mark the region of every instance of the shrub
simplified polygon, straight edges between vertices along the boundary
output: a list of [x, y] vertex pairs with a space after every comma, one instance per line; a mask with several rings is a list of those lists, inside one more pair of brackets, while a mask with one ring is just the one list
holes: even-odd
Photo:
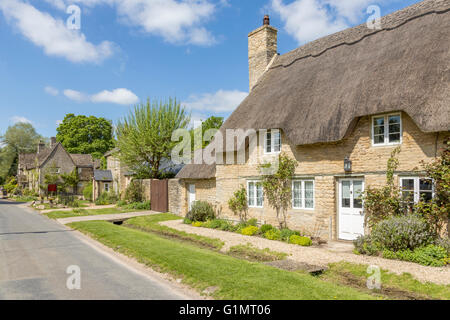
[[258, 231], [259, 230], [258, 227], [254, 226], [249, 226], [241, 230], [241, 233], [244, 235], [252, 236], [256, 234]]
[[203, 224], [203, 227], [208, 228], [215, 229], [219, 229], [222, 225], [222, 220], [215, 219], [213, 220], [209, 220]]
[[440, 238], [436, 240], [435, 245], [439, 246], [443, 248], [447, 251], [448, 256], [450, 256], [450, 239], [448, 238], [444, 239]]
[[112, 191], [110, 192], [105, 192], [101, 193], [97, 200], [95, 202], [96, 205], [104, 205], [115, 204], [118, 200], [118, 196]]
[[224, 220], [221, 221], [222, 223], [220, 227], [220, 230], [227, 231], [232, 231], [234, 227], [234, 226], [231, 222]]
[[92, 201], [93, 191], [93, 187], [92, 182], [85, 186], [85, 188], [83, 190], [83, 195], [85, 200]]
[[263, 234], [266, 239], [273, 240], [280, 240], [281, 238], [281, 234], [280, 230], [276, 229], [270, 229], [270, 230]]
[[291, 235], [289, 239], [289, 243], [290, 243], [303, 246], [310, 246], [312, 245], [312, 241], [310, 238], [306, 237], [304, 237], [297, 235], [293, 234], [295, 235]]
[[203, 226], [203, 222], [199, 221], [194, 221], [196, 222], [192, 222], [192, 226], [197, 227], [202, 227]]
[[391, 259], [396, 259], [400, 260], [413, 262], [428, 266], [432, 266], [437, 267], [445, 266], [448, 260], [448, 255], [446, 249], [435, 245], [428, 245], [428, 246], [417, 248], [413, 251], [409, 249], [399, 251], [395, 252], [391, 250], [385, 249], [382, 254], [384, 258]]
[[409, 249], [413, 250], [416, 248], [423, 247], [433, 243], [437, 237], [435, 233], [431, 231], [429, 225], [421, 218], [415, 215], [408, 215], [406, 216], [401, 216], [391, 217], [377, 224], [372, 231], [371, 237], [374, 242], [378, 244], [381, 248], [396, 251]]
[[256, 218], [253, 218], [249, 220], [248, 219], [247, 223], [249, 226], [253, 226], [257, 227], [258, 221]]
[[125, 208], [133, 210], [151, 210], [151, 205], [150, 201], [145, 201], [143, 202], [138, 202], [129, 204], [125, 206]]
[[192, 223], [192, 221], [190, 219], [184, 218], [183, 223], [186, 224], [191, 225]]
[[143, 189], [142, 185], [139, 181], [133, 180], [126, 189], [125, 192], [125, 200], [132, 203], [141, 202], [143, 201]]
[[247, 192], [244, 186], [241, 185], [239, 189], [235, 192], [234, 191], [233, 197], [228, 200], [228, 205], [230, 209], [234, 214], [239, 216], [241, 222], [245, 222], [247, 218], [248, 207], [247, 196]]
[[267, 224], [265, 224], [261, 226], [260, 231], [261, 234], [264, 234], [275, 227], [271, 226], [273, 225]]
[[215, 213], [213, 207], [208, 202], [202, 201], [195, 201], [192, 205], [191, 209], [186, 216], [187, 219], [194, 221], [199, 221], [204, 222], [208, 220], [213, 220], [215, 217]]
[[119, 200], [117, 203], [118, 208], [119, 207], [123, 207], [127, 206], [127, 202], [123, 200]]
[[371, 236], [360, 236], [355, 240], [353, 242], [355, 249], [355, 253], [359, 254], [370, 255], [377, 255], [379, 251], [379, 247], [373, 240]]
[[289, 241], [289, 240], [292, 235], [295, 235], [300, 236], [300, 233], [286, 228], [281, 230], [281, 239], [284, 241]]

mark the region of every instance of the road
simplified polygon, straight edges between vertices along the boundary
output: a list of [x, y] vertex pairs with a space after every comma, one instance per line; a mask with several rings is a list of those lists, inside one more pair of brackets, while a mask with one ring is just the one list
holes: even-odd
[[[139, 272], [119, 262], [107, 254], [101, 252], [82, 240], [79, 235], [54, 221], [48, 219], [23, 206], [0, 199], [0, 300], [22, 299], [45, 300], [97, 300], [101, 299], [114, 300], [129, 300], [133, 299], [158, 300], [174, 300], [190, 298], [167, 282], [155, 276], [150, 276]], [[69, 290], [67, 284], [70, 276], [69, 287], [80, 285], [80, 289]], [[71, 269], [73, 273], [67, 273], [69, 266], [76, 266]]]

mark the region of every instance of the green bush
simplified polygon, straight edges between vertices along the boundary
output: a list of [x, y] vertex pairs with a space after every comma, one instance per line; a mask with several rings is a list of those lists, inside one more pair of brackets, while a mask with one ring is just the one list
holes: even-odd
[[296, 231], [294, 231], [286, 228], [281, 230], [281, 239], [284, 241], [289, 241], [290, 237], [293, 235], [301, 236], [300, 235], [300, 233]]
[[125, 200], [129, 202], [130, 203], [135, 203], [142, 202], [143, 200], [143, 195], [144, 191], [142, 185], [139, 181], [133, 180], [126, 189], [125, 192], [125, 197], [124, 195]]
[[190, 219], [184, 218], [183, 223], [186, 224], [191, 225], [192, 223], [192, 221]]
[[213, 220], [209, 220], [202, 225], [206, 228], [217, 229], [221, 228], [222, 224], [222, 220], [215, 219]]
[[280, 240], [281, 238], [281, 234], [280, 230], [276, 229], [270, 229], [270, 230], [263, 234], [266, 239], [273, 240]]
[[123, 207], [127, 206], [128, 203], [127, 202], [123, 200], [119, 200], [117, 203], [118, 208], [119, 207]]
[[96, 205], [108, 205], [117, 203], [118, 199], [118, 196], [112, 191], [110, 192], [105, 192], [101, 193], [97, 200], [95, 202]]
[[219, 229], [225, 231], [232, 231], [234, 227], [234, 225], [230, 222], [225, 220], [221, 220], [222, 223]]
[[370, 255], [377, 255], [379, 251], [379, 246], [372, 240], [371, 236], [360, 236], [355, 240], [353, 242], [355, 249], [355, 253], [359, 254]]
[[382, 255], [384, 258], [391, 259], [396, 259], [406, 261], [414, 262], [423, 265], [429, 266], [440, 267], [445, 266], [448, 260], [448, 255], [447, 250], [441, 247], [434, 245], [428, 245], [428, 246], [417, 248], [413, 251], [409, 249], [399, 251], [395, 252], [387, 249], [383, 250]]
[[194, 221], [193, 223], [192, 221], [192, 226], [197, 227], [201, 227], [203, 226], [203, 222], [199, 221]]
[[249, 226], [253, 226], [257, 227], [258, 220], [255, 218], [253, 218], [249, 220], [248, 219], [247, 223]]
[[241, 232], [243, 235], [252, 236], [256, 234], [259, 230], [258, 227], [252, 225], [250, 226], [249, 226], [241, 230]]
[[215, 219], [215, 213], [213, 207], [208, 202], [202, 201], [195, 201], [192, 205], [191, 209], [186, 216], [186, 218], [192, 221], [197, 221], [206, 222], [206, 221]]
[[93, 193], [93, 187], [92, 182], [85, 186], [85, 188], [83, 190], [83, 195], [85, 200], [92, 201]]
[[269, 224], [265, 224], [261, 226], [260, 231], [261, 234], [265, 234], [267, 232], [272, 229], [273, 229], [275, 228], [271, 225]]
[[447, 251], [447, 255], [450, 256], [450, 240], [449, 238], [445, 238], [445, 239], [440, 238], [436, 240], [435, 245], [439, 246], [443, 248]]
[[141, 202], [131, 203], [125, 206], [126, 209], [135, 210], [151, 210], [151, 205], [150, 201], [143, 201], [145, 202]]
[[304, 246], [310, 246], [312, 245], [312, 241], [310, 238], [297, 235], [293, 234], [295, 235], [291, 235], [289, 239], [289, 243]]
[[432, 232], [428, 224], [421, 218], [415, 215], [408, 215], [406, 216], [399, 216], [391, 217], [377, 224], [372, 231], [371, 236], [372, 241], [381, 247], [381, 248], [393, 251], [397, 251], [409, 249], [413, 250], [416, 248], [423, 247], [428, 245], [434, 243], [437, 238], [436, 234]]

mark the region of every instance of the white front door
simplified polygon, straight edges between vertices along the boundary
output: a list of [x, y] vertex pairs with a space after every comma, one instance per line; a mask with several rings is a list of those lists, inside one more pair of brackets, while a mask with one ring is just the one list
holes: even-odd
[[364, 190], [364, 181], [360, 179], [343, 179], [339, 181], [339, 239], [346, 240], [354, 240], [359, 236], [364, 234], [364, 219], [363, 204], [361, 199], [361, 195]]
[[197, 201], [196, 200], [196, 195], [195, 184], [190, 184], [189, 187], [189, 203], [188, 208], [189, 206], [189, 211], [191, 210], [193, 202]]

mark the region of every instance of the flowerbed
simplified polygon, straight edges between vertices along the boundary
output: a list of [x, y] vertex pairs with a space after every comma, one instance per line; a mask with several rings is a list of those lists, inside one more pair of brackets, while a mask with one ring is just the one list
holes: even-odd
[[187, 218], [184, 221], [185, 224], [189, 224], [195, 227], [200, 227], [232, 232], [244, 235], [262, 237], [271, 240], [276, 240], [303, 246], [312, 246], [312, 241], [310, 237], [300, 235], [300, 232], [288, 229], [284, 229], [280, 230], [269, 224], [265, 224], [260, 227], [257, 226], [257, 219], [252, 219], [246, 222], [242, 222], [235, 224], [229, 221], [221, 219], [213, 219], [205, 222], [197, 221], [192, 221]]

